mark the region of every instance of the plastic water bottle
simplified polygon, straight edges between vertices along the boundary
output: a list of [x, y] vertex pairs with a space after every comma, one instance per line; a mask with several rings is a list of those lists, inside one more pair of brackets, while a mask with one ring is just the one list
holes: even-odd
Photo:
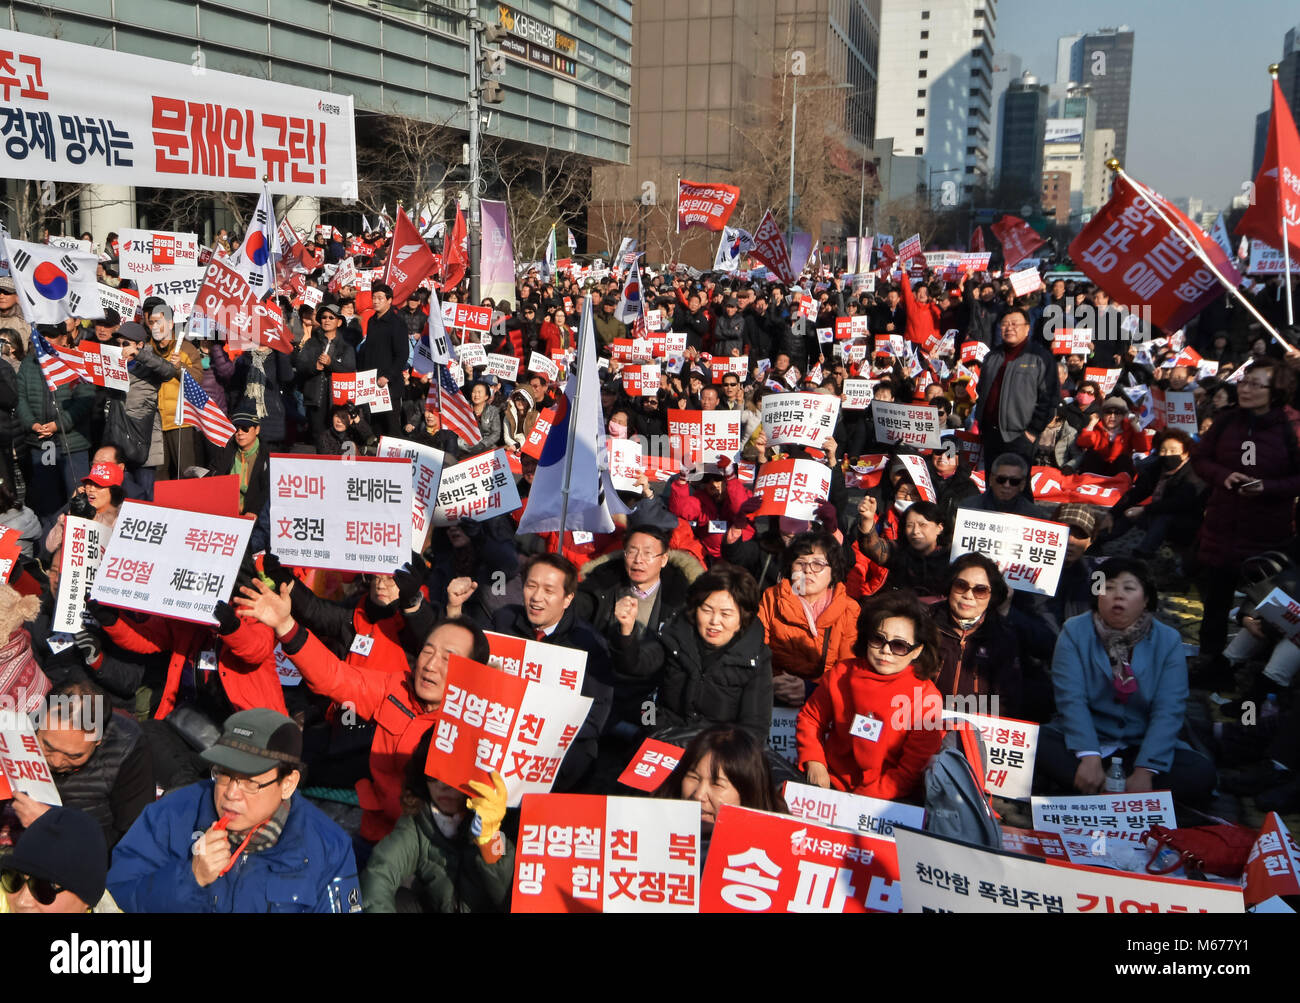
[[1261, 711], [1261, 720], [1275, 718], [1279, 713], [1279, 702], [1276, 693], [1268, 693], [1265, 703]]
[[1117, 756], [1111, 758], [1109, 771], [1106, 778], [1104, 789], [1107, 793], [1123, 793], [1126, 788], [1126, 781], [1121, 758]]

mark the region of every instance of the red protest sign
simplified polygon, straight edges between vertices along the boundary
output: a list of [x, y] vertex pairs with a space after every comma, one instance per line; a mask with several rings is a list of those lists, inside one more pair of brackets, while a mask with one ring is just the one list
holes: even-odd
[[795, 280], [785, 240], [769, 209], [754, 234], [755, 247], [751, 253], [753, 257], [768, 267], [779, 281], [787, 285], [792, 284]]
[[1176, 225], [1187, 240], [1198, 245], [1211, 262], [1231, 282], [1239, 282], [1239, 275], [1221, 247], [1178, 209], [1153, 190], [1137, 187], [1121, 174], [1115, 178], [1112, 197], [1072, 241], [1068, 252], [1081, 270], [1117, 302], [1150, 306], [1152, 323], [1170, 332], [1181, 328], [1224, 292], [1215, 276], [1157, 214], [1153, 204]]
[[1250, 852], [1244, 874], [1244, 899], [1247, 908], [1275, 896], [1300, 896], [1300, 846], [1277, 813], [1269, 814]]
[[982, 362], [987, 355], [990, 349], [987, 345], [981, 342], [970, 341], [962, 344], [960, 350], [960, 362]]
[[805, 820], [723, 804], [715, 824], [701, 884], [701, 912], [850, 913], [901, 912], [903, 907], [896, 849], [893, 840], [813, 824]]
[[815, 517], [818, 506], [828, 499], [831, 481], [830, 469], [817, 461], [804, 459], [784, 459], [765, 463], [760, 467], [755, 484], [755, 493], [763, 498], [756, 515], [784, 515], [792, 518], [810, 520]]
[[544, 410], [539, 414], [533, 427], [530, 431], [521, 450], [522, 453], [535, 459], [540, 459], [547, 436], [556, 418], [556, 408], [551, 407]]
[[693, 913], [699, 910], [698, 888], [700, 807], [698, 802], [584, 795], [530, 795], [522, 801], [511, 912], [521, 913], [564, 912], [652, 912]]
[[492, 311], [490, 307], [461, 303], [443, 303], [442, 308], [444, 325], [448, 327], [462, 328], [482, 333], [490, 330], [492, 318]]
[[260, 302], [242, 275], [223, 259], [214, 259], [208, 266], [203, 283], [195, 299], [189, 322], [191, 334], [197, 337], [227, 341], [242, 350], [260, 347], [269, 347], [286, 354], [292, 351], [292, 344], [279, 310]]
[[587, 652], [583, 650], [489, 631], [485, 631], [490, 650], [489, 665], [510, 675], [551, 686], [560, 687], [576, 693], [580, 693], [585, 675]]
[[727, 223], [738, 202], [739, 188], [735, 186], [715, 183], [700, 183], [679, 179], [678, 188], [678, 228], [683, 231], [694, 226], [702, 226], [711, 231], [720, 231]]
[[654, 792], [663, 784], [677, 767], [684, 749], [680, 747], [653, 739], [647, 738], [642, 744], [637, 753], [619, 777], [618, 782], [628, 787], [647, 792]]
[[1066, 329], [1055, 333], [1052, 337], [1052, 353], [1056, 355], [1069, 355], [1076, 354], [1086, 356], [1090, 355], [1092, 351], [1092, 330], [1088, 328], [1080, 329]]
[[1119, 368], [1086, 367], [1085, 372], [1085, 379], [1096, 382], [1102, 390], [1103, 396], [1109, 394], [1115, 387], [1123, 370]]

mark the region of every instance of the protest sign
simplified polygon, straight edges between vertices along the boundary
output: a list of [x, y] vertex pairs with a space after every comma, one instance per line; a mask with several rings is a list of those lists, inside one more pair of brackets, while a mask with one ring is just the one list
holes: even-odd
[[393, 410], [388, 388], [379, 386], [378, 381], [378, 372], [375, 368], [356, 372], [331, 374], [332, 403], [336, 406], [350, 404], [369, 407], [373, 415]]
[[[191, 317], [193, 305], [202, 286], [207, 269], [205, 265], [192, 265], [161, 269], [140, 283], [140, 296], [145, 299], [154, 296], [162, 298], [173, 311], [173, 319], [176, 324], [187, 323]], [[123, 314], [123, 319], [129, 319]]]
[[997, 563], [1010, 589], [1050, 596], [1055, 595], [1068, 543], [1068, 528], [1062, 524], [1013, 515], [960, 508], [956, 512], [950, 560], [971, 552], [983, 554]]
[[850, 378], [844, 381], [842, 399], [842, 407], [846, 410], [862, 410], [867, 408], [873, 400], [876, 381]]
[[121, 278], [141, 282], [149, 280], [175, 267], [198, 267], [198, 252], [199, 244], [197, 234], [124, 228], [118, 232], [119, 250], [119, 273]]
[[715, 824], [701, 883], [701, 912], [835, 913], [898, 912], [903, 910], [897, 855], [892, 840], [814, 824], [806, 820], [723, 804]]
[[522, 505], [510, 467], [505, 449], [498, 449], [493, 452], [480, 454], [443, 469], [433, 519], [433, 526], [445, 526], [464, 518], [481, 521], [516, 510]]
[[1086, 357], [1092, 354], [1092, 330], [1087, 328], [1061, 330], [1050, 335], [1052, 354], [1057, 355], [1081, 355]]
[[828, 394], [806, 393], [781, 393], [764, 396], [762, 402], [762, 426], [770, 445], [796, 444], [820, 449], [833, 434], [840, 407], [839, 398]]
[[467, 342], [460, 345], [455, 346], [455, 352], [458, 362], [462, 365], [467, 365], [473, 368], [487, 365], [487, 351], [481, 343]]
[[[1038, 724], [1009, 718], [944, 710], [943, 719], [961, 719], [967, 721], [980, 732], [986, 747], [987, 757], [985, 783], [989, 793], [1009, 799], [1028, 800], [1031, 791], [1039, 730]], [[953, 700], [963, 699], [955, 696]]]
[[213, 259], [206, 268], [200, 288], [194, 299], [190, 315], [190, 335], [196, 339], [224, 340], [243, 350], [267, 346], [285, 354], [292, 351], [291, 337], [279, 309], [261, 301], [240, 272], [230, 265], [229, 259]]
[[531, 794], [522, 801], [511, 910], [517, 913], [694, 913], [699, 911], [700, 807], [698, 802], [568, 794], [548, 795]]
[[521, 449], [522, 454], [536, 459], [540, 458], [546, 439], [555, 420], [557, 410], [553, 407], [542, 410], [538, 416]]
[[748, 371], [748, 356], [715, 356], [710, 361], [710, 369], [713, 383], [720, 384], [725, 376], [729, 374], [736, 374], [743, 383]]
[[112, 287], [99, 282], [96, 287], [101, 308], [105, 311], [112, 309], [117, 313], [123, 322], [136, 320], [141, 307], [141, 294], [135, 290]]
[[94, 581], [110, 531], [108, 527], [92, 520], [69, 515], [65, 520], [58, 593], [50, 630], [57, 632], [75, 633], [83, 629], [82, 618], [86, 598]]
[[913, 454], [902, 454], [898, 457], [903, 463], [912, 481], [916, 486], [921, 495], [922, 500], [932, 502], [937, 501], [937, 495], [934, 489], [926, 462], [921, 456]]
[[1036, 291], [1041, 288], [1043, 284], [1040, 276], [1036, 269], [1025, 269], [1012, 272], [1009, 279], [1013, 294], [1017, 297], [1021, 297]]
[[754, 491], [763, 500], [755, 514], [785, 516], [796, 519], [811, 520], [816, 516], [817, 508], [829, 498], [831, 479], [830, 469], [818, 461], [803, 459], [785, 459], [766, 462], [759, 469]]
[[981, 342], [969, 341], [962, 343], [960, 350], [960, 360], [965, 363], [974, 362], [982, 363], [990, 350], [988, 346]]
[[940, 427], [941, 421], [939, 413], [934, 406], [880, 401], [874, 401], [871, 409], [877, 439], [882, 442], [912, 445], [918, 448], [941, 449]]
[[1114, 794], [1101, 792], [1097, 794], [1031, 798], [1033, 825], [1036, 830], [1059, 833], [1070, 862], [1140, 872], [1151, 857], [1151, 849], [1141, 842], [1142, 835], [1155, 824], [1175, 829], [1177, 825], [1172, 795], [1167, 790], [1140, 794]]
[[1256, 615], [1279, 630], [1285, 638], [1293, 643], [1300, 642], [1300, 604], [1293, 598], [1280, 588], [1275, 588], [1256, 606]]
[[621, 439], [607, 436], [606, 442], [609, 461], [608, 465], [611, 481], [616, 491], [640, 491], [637, 480], [645, 470], [641, 439]]
[[958, 449], [965, 462], [965, 468], [974, 472], [980, 466], [982, 458], [982, 440], [978, 434], [965, 430], [957, 430], [955, 434]]
[[1245, 905], [1250, 907], [1276, 896], [1283, 897], [1300, 896], [1300, 846], [1277, 812], [1270, 812], [1249, 854], [1242, 879]]
[[808, 821], [892, 839], [895, 823], [920, 829], [924, 821], [925, 808], [792, 781], [787, 781], [784, 788], [784, 797], [791, 815]]
[[984, 849], [910, 829], [896, 828], [895, 837], [904, 908], [909, 913], [942, 912], [1045, 914], [1052, 913], [1150, 913], [1243, 912], [1242, 890], [1236, 886], [1134, 874], [1120, 874], [1111, 870]]
[[435, 448], [404, 439], [381, 436], [378, 443], [376, 455], [385, 458], [409, 458], [412, 462], [412, 541], [415, 549], [422, 549], [432, 523], [431, 518], [436, 502], [438, 488], [446, 454]]
[[271, 503], [271, 552], [289, 565], [389, 575], [409, 561], [412, 548], [412, 461], [409, 457], [309, 456], [297, 454], [270, 454]]
[[86, 381], [92, 384], [125, 393], [129, 386], [129, 375], [127, 367], [123, 360], [123, 349], [106, 343], [99, 343], [92, 338], [83, 340], [77, 347], [68, 351], [80, 353], [81, 359], [79, 373]]
[[105, 544], [90, 596], [106, 605], [134, 610], [141, 609], [172, 618], [206, 624], [217, 623], [212, 613], [218, 601], [229, 601], [253, 527], [252, 519], [222, 517], [169, 508], [129, 499], [122, 504], [110, 538]]
[[20, 792], [43, 804], [60, 807], [62, 802], [33, 725], [27, 714], [16, 709], [0, 709], [0, 786], [7, 785], [11, 793], [6, 797], [0, 791], [0, 800], [9, 800], [14, 792]]
[[1085, 378], [1097, 382], [1103, 395], [1109, 395], [1116, 385], [1123, 371], [1119, 368], [1111, 368], [1087, 367], [1085, 371]]
[[[857, 314], [844, 318], [836, 318], [837, 332], [837, 338], [842, 341], [851, 338], [866, 338], [870, 336], [870, 317], [865, 314]], [[840, 321], [845, 322], [842, 329]]]
[[464, 303], [442, 302], [441, 308], [444, 327], [453, 327], [482, 333], [490, 331], [492, 319], [492, 308]]
[[635, 755], [618, 779], [622, 785], [650, 793], [656, 791], [668, 778], [679, 764], [684, 748], [650, 738], [646, 738]]
[[908, 238], [901, 243], [897, 250], [897, 258], [900, 263], [907, 263], [913, 258], [922, 255], [922, 247], [919, 232]]
[[587, 655], [586, 650], [488, 631], [484, 631], [489, 643], [490, 655], [488, 664], [512, 676], [577, 693], [581, 692], [586, 671]]
[[1275, 276], [1285, 274], [1285, 260], [1281, 251], [1267, 245], [1257, 239], [1250, 242], [1250, 251], [1246, 273], [1253, 276]]
[[1067, 860], [1066, 848], [1059, 833], [1014, 828], [1003, 825], [1000, 827], [1002, 835], [1002, 850], [1009, 852], [1045, 859]]
[[425, 768], [426, 774], [472, 794], [466, 783], [472, 779], [491, 785], [490, 771], [498, 771], [506, 782], [509, 806], [518, 806], [524, 794], [549, 792], [565, 755], [584, 722], [593, 699], [521, 678], [453, 654], [449, 657], [444, 700], [433, 721], [433, 736]]
[[1199, 438], [1199, 425], [1193, 393], [1189, 391], [1179, 391], [1165, 390], [1153, 384], [1150, 388], [1151, 399], [1157, 415], [1152, 427], [1156, 429], [1175, 428], [1181, 429], [1193, 438]]
[[530, 354], [528, 365], [528, 371], [546, 376], [548, 380], [554, 381], [559, 379], [559, 369], [557, 363], [535, 351]]
[[741, 416], [739, 412], [721, 410], [703, 411], [669, 409], [667, 413], [670, 442], [673, 455], [683, 464], [702, 462], [717, 462], [719, 457], [726, 457], [729, 463], [739, 462], [741, 448]]
[[623, 367], [620, 373], [625, 394], [630, 397], [655, 396], [659, 391], [661, 374], [658, 365], [628, 365]]
[[797, 762], [797, 748], [795, 732], [795, 726], [799, 710], [795, 708], [773, 706], [768, 743], [770, 748], [782, 758], [793, 764]]
[[514, 383], [518, 381], [519, 369], [521, 360], [513, 356], [497, 354], [487, 354], [486, 359], [487, 369], [485, 373], [505, 382]]

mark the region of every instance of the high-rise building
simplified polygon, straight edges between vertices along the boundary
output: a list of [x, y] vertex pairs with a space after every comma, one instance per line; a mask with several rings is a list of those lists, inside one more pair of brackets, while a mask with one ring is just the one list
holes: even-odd
[[1000, 150], [998, 180], [999, 187], [1006, 190], [1021, 189], [1029, 196], [1040, 191], [1048, 100], [1048, 85], [1039, 83], [1036, 77], [1026, 73], [1022, 78], [1009, 86], [1004, 96], [1004, 105], [1001, 116], [1002, 128], [999, 146]]
[[930, 187], [937, 189], [947, 182], [957, 181], [964, 197], [991, 180], [991, 152], [996, 148], [992, 127], [993, 80], [997, 0], [881, 0], [879, 85], [876, 130], [879, 135], [895, 137], [895, 151], [925, 157]]
[[[1284, 37], [1283, 53], [1278, 65], [1278, 85], [1290, 108], [1293, 118], [1300, 124], [1300, 24], [1287, 31]], [[1250, 175], [1252, 179], [1258, 174], [1265, 154], [1271, 113], [1271, 96], [1269, 106], [1256, 116], [1252, 159]]]
[[1000, 173], [1002, 160], [1001, 139], [1002, 135], [1001, 116], [1005, 101], [1005, 95], [1010, 84], [1020, 79], [1023, 74], [1023, 60], [1015, 53], [996, 53], [992, 76], [992, 90], [990, 106], [990, 130], [995, 146], [993, 161], [993, 172], [995, 176]]
[[1126, 153], [1130, 103], [1134, 45], [1134, 33], [1127, 25], [1116, 28], [1103, 28], [1094, 32], [1058, 38], [1057, 83], [1090, 84], [1093, 97], [1097, 103], [1095, 125], [1099, 129], [1114, 129], [1116, 136], [1114, 155], [1123, 161]]
[[1071, 180], [1069, 171], [1045, 170], [1042, 173], [1042, 190], [1041, 202], [1044, 213], [1055, 218], [1059, 226], [1066, 226], [1070, 222], [1070, 200]]
[[1082, 117], [1068, 118], [1048, 118], [1045, 125], [1044, 148], [1042, 167], [1044, 174], [1055, 173], [1068, 175], [1070, 180], [1068, 200], [1069, 212], [1063, 215], [1058, 213], [1057, 220], [1058, 226], [1079, 221], [1084, 210], [1084, 192], [1088, 161], [1088, 151], [1086, 141], [1090, 136], [1087, 127], [1087, 119]]
[[[637, 236], [653, 261], [665, 255], [677, 178], [726, 182], [755, 159], [754, 147], [746, 138], [778, 127], [788, 137], [793, 88], [792, 61], [801, 53], [805, 76], [845, 88], [808, 94], [800, 77], [798, 121], [827, 120], [848, 168], [873, 163], [880, 12], [880, 0], [747, 0], [658, 0], [636, 5], [631, 47], [631, 147], [626, 167], [608, 166], [593, 170], [593, 197], [588, 217], [590, 250], [613, 249], [621, 236]], [[713, 251], [701, 230], [692, 230], [680, 251], [680, 260], [704, 268], [712, 259]], [[839, 221], [799, 222], [802, 229], [832, 227]], [[828, 156], [825, 143], [803, 152], [802, 156]], [[646, 192], [653, 192], [654, 205], [646, 203]]]

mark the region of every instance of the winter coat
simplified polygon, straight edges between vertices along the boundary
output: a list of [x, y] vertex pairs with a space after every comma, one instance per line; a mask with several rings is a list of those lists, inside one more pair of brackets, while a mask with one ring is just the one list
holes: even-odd
[[[379, 607], [366, 595], [349, 602], [336, 602], [318, 597], [303, 582], [296, 582], [291, 592], [292, 614], [299, 623], [336, 650], [349, 652], [343, 660], [349, 666], [374, 672], [406, 674], [412, 667], [405, 650], [422, 648], [428, 630], [415, 637], [407, 630], [406, 619], [396, 603], [389, 607]], [[355, 640], [359, 636], [371, 638], [368, 653], [362, 654]], [[426, 624], [418, 609], [412, 617], [422, 625]]]
[[24, 432], [17, 414], [17, 408], [19, 392], [18, 370], [9, 364], [9, 360], [0, 360], [0, 416], [0, 449], [11, 449], [15, 443], [21, 443], [24, 438]]
[[169, 381], [177, 380], [180, 374], [176, 366], [162, 358], [156, 352], [152, 344], [145, 344], [129, 366], [129, 381], [124, 403], [126, 415], [133, 420], [138, 427], [152, 429], [149, 452], [143, 466], [152, 467], [161, 465], [164, 461], [163, 422], [159, 407], [159, 397], [160, 387]]
[[596, 335], [601, 347], [609, 348], [615, 339], [625, 339], [628, 335], [628, 329], [626, 324], [618, 319], [614, 313], [606, 315], [603, 310], [596, 309], [593, 323]]
[[[265, 414], [261, 419], [259, 436], [266, 443], [282, 443], [286, 438], [286, 414], [282, 391], [293, 386], [293, 369], [288, 355], [272, 350], [265, 357], [263, 364], [264, 373], [263, 406]], [[214, 344], [211, 355], [218, 378], [225, 388], [232, 413], [243, 404], [253, 407], [253, 400], [248, 393], [255, 353], [247, 350], [232, 362], [219, 344]]]
[[1188, 692], [1187, 670], [1181, 635], [1175, 629], [1153, 619], [1150, 632], [1134, 646], [1129, 664], [1139, 686], [1125, 704], [1116, 700], [1111, 664], [1095, 628], [1091, 612], [1068, 619], [1060, 635], [1053, 657], [1051, 673], [1058, 711], [1054, 724], [1064, 733], [1067, 748], [1076, 753], [1100, 753], [1103, 746], [1140, 747], [1135, 765], [1166, 774], [1172, 766], [1175, 748], [1189, 748], [1176, 738], [1185, 721]]
[[939, 322], [941, 313], [939, 305], [932, 298], [922, 305], [917, 299], [908, 278], [901, 283], [906, 317], [906, 338], [917, 345], [924, 345], [929, 338], [940, 336]]
[[783, 581], [765, 590], [760, 601], [758, 618], [763, 625], [765, 641], [770, 650], [774, 672], [785, 672], [815, 681], [838, 662], [853, 657], [852, 649], [857, 637], [857, 621], [861, 607], [849, 595], [843, 582], [834, 586], [830, 603], [817, 619], [814, 633], [800, 597], [795, 594], [790, 581]]
[[[943, 741], [943, 730], [939, 722], [943, 702], [933, 682], [919, 680], [911, 667], [891, 675], [877, 674], [864, 659], [845, 660], [828, 671], [795, 720], [799, 767], [804, 770], [810, 761], [825, 764], [833, 789], [889, 800], [914, 799], [920, 792], [924, 769]], [[880, 732], [875, 741], [852, 734], [854, 723], [859, 717], [875, 717]]]
[[[158, 407], [164, 432], [176, 429], [175, 415], [181, 388], [181, 369], [186, 370], [195, 381], [202, 382], [204, 374], [201, 362], [201, 354], [196, 347], [186, 340], [178, 344], [174, 339], [164, 347], [156, 341], [151, 342], [150, 347], [176, 370], [176, 376], [160, 385], [158, 392]], [[211, 356], [215, 367], [218, 356], [226, 358], [220, 345], [214, 345]]]
[[735, 639], [719, 650], [704, 644], [694, 625], [682, 614], [664, 625], [657, 636], [638, 640], [635, 635], [618, 637], [613, 646], [616, 675], [626, 678], [658, 680], [655, 727], [691, 725], [702, 727], [727, 724], [743, 728], [765, 745], [770, 727], [773, 702], [771, 653], [763, 642], [763, 625], [756, 617]]
[[[65, 437], [67, 453], [89, 452], [89, 433], [91, 412], [94, 402], [94, 388], [89, 384], [79, 382], [62, 385], [51, 395], [34, 351], [24, 358], [18, 373], [18, 398], [16, 411], [23, 438], [17, 445], [24, 443], [31, 449], [40, 449], [43, 441], [53, 442], [58, 455], [65, 455]], [[32, 429], [33, 424], [44, 424], [53, 421], [59, 422], [62, 434], [58, 431], [46, 440], [41, 440]]]
[[156, 795], [150, 749], [135, 718], [110, 712], [110, 706], [104, 705], [101, 712], [104, 716], [102, 737], [87, 761], [71, 773], [53, 775], [63, 806], [83, 810], [100, 824], [109, 851], [121, 839], [147, 805], [155, 801]]
[[454, 838], [445, 837], [433, 822], [430, 805], [422, 805], [418, 814], [401, 816], [390, 834], [376, 846], [360, 879], [365, 913], [396, 913], [396, 891], [412, 878], [411, 888], [425, 913], [483, 913], [507, 911], [511, 893], [515, 843], [502, 833], [504, 853], [494, 864], [486, 863], [470, 831], [473, 815], [466, 813]]
[[40, 521], [29, 507], [17, 506], [0, 514], [0, 527], [16, 529], [19, 533], [18, 546], [24, 557], [34, 557], [42, 536]]
[[[269, 463], [271, 452], [267, 441], [264, 430], [259, 436], [258, 452], [254, 459], [247, 487], [244, 495], [243, 512], [255, 516], [259, 515], [270, 498], [270, 486]], [[225, 446], [214, 450], [212, 456], [213, 471], [215, 475], [226, 475], [234, 473], [234, 465], [239, 449], [233, 435]]]
[[386, 377], [389, 383], [394, 385], [391, 393], [396, 395], [402, 384], [402, 372], [407, 368], [410, 346], [406, 324], [391, 307], [384, 315], [373, 314], [366, 323], [366, 337], [357, 362], [359, 369], [377, 369], [377, 376]]
[[726, 537], [726, 533], [709, 532], [709, 522], [722, 521], [729, 526], [745, 525], [742, 540], [753, 536], [753, 526], [741, 521], [739, 509], [750, 497], [750, 493], [738, 477], [725, 478], [723, 495], [720, 503], [705, 491], [693, 492], [685, 479], [677, 477], [670, 483], [668, 507], [672, 513], [694, 525], [696, 534], [711, 560], [720, 558], [722, 544]]
[[724, 312], [716, 321], [713, 332], [712, 354], [716, 356], [729, 356], [733, 349], [743, 352], [746, 343], [745, 338], [745, 321], [739, 312], [733, 316], [729, 317]]
[[1000, 430], [1002, 440], [1010, 442], [1027, 431], [1037, 436], [1047, 424], [1060, 401], [1056, 361], [1043, 346], [1032, 342], [1025, 344], [1013, 360], [1002, 382], [996, 415], [986, 415], [985, 410], [992, 388], [1005, 363], [1007, 350], [1003, 345], [990, 351], [984, 360], [977, 389], [978, 397], [975, 408], [975, 418], [984, 430], [995, 427]]
[[[1168, 537], [1171, 543], [1182, 544], [1194, 538], [1203, 518], [1207, 488], [1196, 473], [1191, 460], [1165, 479], [1161, 497], [1142, 507], [1144, 515], [1153, 518], [1167, 515], [1171, 520]], [[1163, 468], [1158, 462], [1140, 465], [1135, 483], [1110, 510], [1116, 516], [1150, 498], [1162, 480]]]
[[[1276, 408], [1258, 416], [1235, 406], [1221, 411], [1194, 451], [1192, 461], [1197, 476], [1211, 488], [1198, 538], [1200, 561], [1215, 568], [1229, 567], [1266, 550], [1284, 549], [1295, 534], [1294, 503], [1300, 489], [1300, 414], [1290, 407]], [[1263, 492], [1253, 497], [1225, 489], [1223, 482], [1234, 470], [1263, 481]], [[1246, 456], [1254, 460], [1253, 464], [1242, 463]], [[1253, 451], [1245, 448], [1246, 442], [1253, 443]]]
[[[328, 408], [332, 405], [332, 375], [356, 372], [356, 353], [347, 341], [337, 335], [332, 341], [326, 338], [322, 332], [314, 331], [312, 335], [299, 345], [293, 367], [301, 388], [305, 407]], [[328, 351], [330, 362], [324, 369], [317, 370], [317, 360]]]
[[1079, 472], [1109, 476], [1123, 473], [1133, 476], [1133, 452], [1147, 452], [1148, 444], [1146, 433], [1126, 419], [1112, 436], [1100, 423], [1093, 427], [1079, 432], [1076, 441], [1076, 446], [1084, 452], [1078, 467]]
[[274, 845], [258, 853], [241, 853], [229, 872], [204, 888], [199, 886], [192, 871], [194, 834], [206, 832], [217, 820], [213, 781], [207, 780], [175, 791], [147, 807], [115, 849], [106, 884], [123, 912], [172, 913], [292, 912], [297, 913], [360, 912], [361, 900], [352, 845], [345, 831], [297, 791], [293, 794], [284, 828]]
[[988, 610], [972, 632], [964, 633], [954, 621], [947, 601], [940, 601], [931, 607], [930, 612], [938, 631], [942, 666], [935, 683], [943, 696], [994, 696], [998, 701], [995, 708], [977, 712], [1014, 717], [1020, 712], [1022, 679], [1019, 640], [1004, 619], [994, 610]]

